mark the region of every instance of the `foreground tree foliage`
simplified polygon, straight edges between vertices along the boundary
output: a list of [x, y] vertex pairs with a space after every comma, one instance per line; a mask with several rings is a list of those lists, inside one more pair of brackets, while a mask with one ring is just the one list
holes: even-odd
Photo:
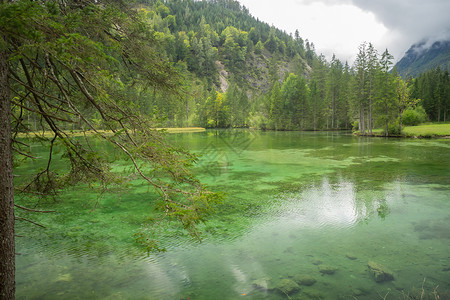
[[[0, 122], [1, 160], [0, 177], [0, 299], [14, 299], [14, 213], [12, 151], [25, 157], [34, 158], [19, 133], [34, 135], [49, 147], [49, 159], [46, 168], [35, 176], [26, 184], [16, 188], [16, 192], [29, 193], [39, 196], [53, 194], [64, 187], [82, 182], [99, 182], [102, 187], [122, 182], [118, 175], [112, 172], [107, 159], [90, 146], [87, 134], [84, 140], [73, 137], [71, 130], [89, 130], [95, 138], [101, 138], [120, 150], [133, 164], [135, 172], [158, 191], [161, 200], [154, 205], [161, 213], [161, 219], [154, 224], [176, 219], [194, 236], [199, 238], [196, 225], [203, 221], [212, 210], [211, 204], [220, 201], [220, 195], [209, 192], [189, 171], [189, 167], [196, 161], [196, 157], [167, 143], [162, 133], [153, 129], [152, 119], [148, 116], [140, 114], [138, 107], [130, 96], [148, 90], [163, 91], [172, 97], [181, 97], [182, 93], [179, 89], [181, 78], [167, 59], [158, 36], [145, 19], [121, 1], [42, 1], [21, 0], [12, 2], [2, 1], [0, 8], [0, 26], [2, 35], [0, 46]], [[52, 154], [57, 143], [64, 146], [65, 154], [70, 163], [70, 170], [66, 174], [52, 168]], [[139, 237], [149, 250], [158, 249], [156, 237]], [[34, 210], [16, 204], [17, 209]]]

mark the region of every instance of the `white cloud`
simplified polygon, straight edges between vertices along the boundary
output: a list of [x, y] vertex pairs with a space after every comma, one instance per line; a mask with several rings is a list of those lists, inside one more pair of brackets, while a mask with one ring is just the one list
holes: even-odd
[[263, 0], [240, 0], [241, 3], [250, 9], [250, 13], [261, 20], [289, 32], [299, 29], [301, 37], [308, 39], [315, 44], [317, 52], [323, 52], [329, 58], [334, 51], [342, 60], [352, 60], [356, 54], [359, 44], [364, 41], [372, 42], [381, 53], [387, 48], [394, 55], [396, 60], [400, 59], [408, 48], [413, 44], [425, 39], [432, 41], [440, 40], [450, 37], [450, 19], [448, 15], [450, 8], [450, 1], [446, 0], [318, 0], [281, 0], [277, 1]]
[[277, 1], [275, 6], [272, 1], [241, 0], [241, 4], [249, 8], [251, 14], [259, 19], [286, 31], [292, 34], [297, 28], [302, 38], [307, 39], [314, 44], [318, 53], [323, 53], [329, 60], [335, 54], [342, 60], [351, 62], [358, 51], [358, 47], [362, 42], [367, 41], [375, 43], [381, 39], [387, 30], [381, 23], [377, 21], [375, 15], [350, 4], [346, 4], [340, 3], [336, 0], [328, 0], [327, 2], [306, 0], [306, 1], [291, 0]]

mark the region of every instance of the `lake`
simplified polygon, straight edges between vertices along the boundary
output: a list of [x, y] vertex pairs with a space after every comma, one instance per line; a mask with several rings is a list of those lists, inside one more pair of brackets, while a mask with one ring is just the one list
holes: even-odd
[[[61, 196], [40, 203], [39, 207], [56, 209], [56, 213], [25, 215], [48, 227], [44, 229], [23, 223], [17, 223], [17, 276], [17, 299], [384, 299], [412, 299], [423, 292], [433, 300], [436, 293], [443, 299], [450, 299], [450, 140], [422, 140], [355, 137], [347, 133], [325, 132], [266, 132], [247, 130], [211, 130], [201, 133], [174, 134], [167, 136], [171, 141], [201, 156], [195, 170], [199, 178], [213, 190], [226, 192], [225, 201], [207, 223], [201, 226], [204, 240], [200, 243], [191, 239], [179, 228], [161, 227], [159, 234], [167, 252], [148, 254], [134, 242], [133, 234], [145, 228], [146, 218], [154, 213], [150, 202], [155, 197], [150, 188], [136, 180], [126, 189], [105, 192], [100, 195], [83, 186], [67, 190]], [[16, 173], [27, 173], [39, 163], [19, 164]], [[119, 169], [127, 163], [119, 161], [115, 166]]]

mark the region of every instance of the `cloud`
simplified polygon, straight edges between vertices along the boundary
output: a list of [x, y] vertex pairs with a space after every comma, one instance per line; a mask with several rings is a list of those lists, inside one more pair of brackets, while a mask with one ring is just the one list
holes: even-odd
[[448, 15], [450, 4], [450, 0], [280, 0], [275, 3], [271, 0], [239, 0], [242, 4], [249, 8], [252, 15], [279, 28], [292, 33], [298, 28], [302, 37], [309, 40], [315, 44], [317, 52], [322, 53], [329, 59], [334, 52], [341, 60], [348, 60], [351, 64], [358, 51], [358, 47], [363, 41], [372, 42], [377, 50], [381, 53], [387, 48], [397, 61], [401, 59], [406, 51], [414, 44], [424, 41], [428, 41], [425, 45], [432, 45], [434, 41], [450, 39], [450, 19]]
[[323, 53], [329, 61], [334, 53], [341, 61], [348, 61], [351, 63], [356, 55], [360, 44], [365, 41], [369, 41], [380, 40], [387, 30], [381, 23], [377, 21], [375, 15], [371, 12], [365, 11], [351, 4], [351, 0], [328, 0], [322, 1], [300, 0], [283, 0], [276, 3], [270, 0], [240, 0], [241, 4], [249, 8], [251, 14], [281, 29], [285, 30], [289, 33], [294, 33], [297, 28], [302, 38], [307, 39], [314, 44], [318, 54]]
[[426, 45], [430, 46], [436, 41], [448, 40], [450, 37], [450, 20], [449, 16], [450, 8], [450, 1], [446, 0], [368, 0], [297, 0], [298, 3], [307, 4], [320, 2], [329, 5], [346, 5], [351, 4], [358, 7], [364, 11], [373, 13], [378, 21], [384, 25], [388, 30], [379, 43], [381, 45], [388, 48], [399, 60], [410, 46], [421, 41], [427, 41]]

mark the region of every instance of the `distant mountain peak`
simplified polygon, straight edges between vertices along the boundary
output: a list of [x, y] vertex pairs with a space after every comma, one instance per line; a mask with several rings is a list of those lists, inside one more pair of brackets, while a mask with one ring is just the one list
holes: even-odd
[[402, 76], [417, 76], [424, 72], [439, 66], [442, 69], [450, 69], [450, 40], [439, 41], [423, 40], [411, 46], [404, 56], [396, 65], [397, 69]]

